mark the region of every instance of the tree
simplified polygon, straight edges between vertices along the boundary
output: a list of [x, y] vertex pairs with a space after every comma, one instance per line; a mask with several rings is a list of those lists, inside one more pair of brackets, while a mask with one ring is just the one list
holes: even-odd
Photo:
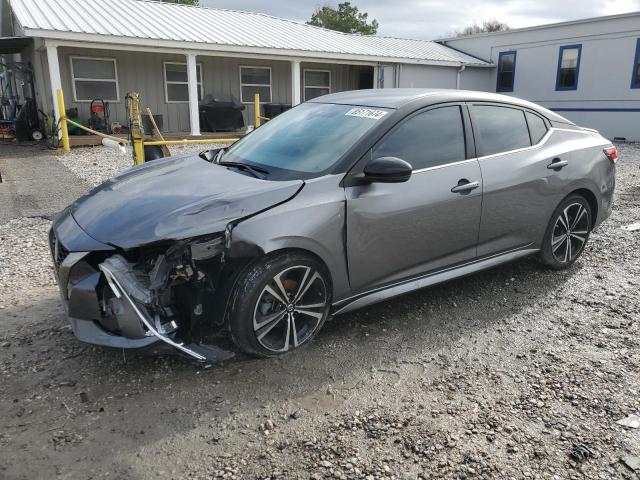
[[466, 27], [461, 30], [456, 31], [456, 36], [462, 36], [471, 35], [490, 32], [494, 32], [507, 31], [511, 28], [505, 23], [500, 22], [496, 19], [491, 19], [483, 22], [481, 26], [474, 22], [474, 24]]
[[373, 35], [377, 33], [378, 23], [375, 19], [367, 24], [368, 14], [364, 12], [360, 13], [357, 7], [348, 2], [338, 3], [337, 10], [330, 5], [326, 5], [322, 7], [317, 7], [307, 24], [347, 33], [358, 33], [366, 35]]
[[188, 5], [199, 6], [199, 0], [160, 0], [167, 3], [173, 3], [177, 4]]

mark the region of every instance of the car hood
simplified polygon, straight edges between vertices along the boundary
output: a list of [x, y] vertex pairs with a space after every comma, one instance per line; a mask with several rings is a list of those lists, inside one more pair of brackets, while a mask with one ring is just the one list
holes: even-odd
[[223, 231], [229, 222], [260, 212], [295, 196], [305, 182], [300, 180], [286, 181], [271, 181], [254, 178], [243, 174], [236, 170], [210, 163], [197, 156], [184, 156], [156, 160], [131, 169], [111, 179], [79, 199], [72, 206], [72, 215], [81, 228], [93, 238], [104, 243], [126, 249], [163, 240], [178, 240]]

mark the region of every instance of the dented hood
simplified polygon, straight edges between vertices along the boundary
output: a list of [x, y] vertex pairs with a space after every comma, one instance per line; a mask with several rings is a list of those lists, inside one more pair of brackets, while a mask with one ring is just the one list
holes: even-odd
[[229, 222], [261, 211], [292, 198], [300, 189], [303, 184], [302, 180], [282, 181], [262, 180], [245, 175], [236, 170], [210, 163], [197, 156], [186, 156], [157, 160], [129, 170], [104, 183], [76, 201], [72, 207], [72, 215], [83, 230], [98, 241], [125, 249], [168, 239], [176, 240], [223, 231]]

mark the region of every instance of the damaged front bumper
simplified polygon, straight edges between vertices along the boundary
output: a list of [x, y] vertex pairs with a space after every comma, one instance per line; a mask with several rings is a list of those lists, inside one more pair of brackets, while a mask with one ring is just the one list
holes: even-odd
[[[200, 362], [213, 363], [230, 359], [234, 354], [213, 345], [205, 345], [198, 342], [184, 324], [184, 316], [171, 314], [171, 308], [158, 309], [154, 307], [152, 291], [146, 289], [149, 285], [139, 281], [131, 270], [131, 266], [113, 247], [97, 242], [81, 230], [71, 215], [63, 215], [61, 220], [56, 221], [50, 232], [50, 245], [56, 278], [58, 282], [61, 296], [73, 330], [79, 340], [93, 344], [125, 349], [149, 349], [159, 350], [164, 346], [168, 346]], [[202, 256], [202, 247], [198, 246], [194, 251]], [[196, 313], [202, 314], [202, 306], [197, 306]]]

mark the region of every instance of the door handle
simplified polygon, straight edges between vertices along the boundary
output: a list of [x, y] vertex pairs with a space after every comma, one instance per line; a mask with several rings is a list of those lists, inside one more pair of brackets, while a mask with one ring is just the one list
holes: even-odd
[[458, 185], [454, 186], [451, 190], [452, 193], [463, 193], [468, 192], [475, 189], [479, 187], [480, 183], [476, 181], [474, 182], [470, 182], [465, 179], [461, 179], [458, 183]]
[[568, 161], [564, 160], [559, 159], [561, 158], [554, 158], [551, 163], [547, 165], [547, 169], [559, 170], [568, 165]]

